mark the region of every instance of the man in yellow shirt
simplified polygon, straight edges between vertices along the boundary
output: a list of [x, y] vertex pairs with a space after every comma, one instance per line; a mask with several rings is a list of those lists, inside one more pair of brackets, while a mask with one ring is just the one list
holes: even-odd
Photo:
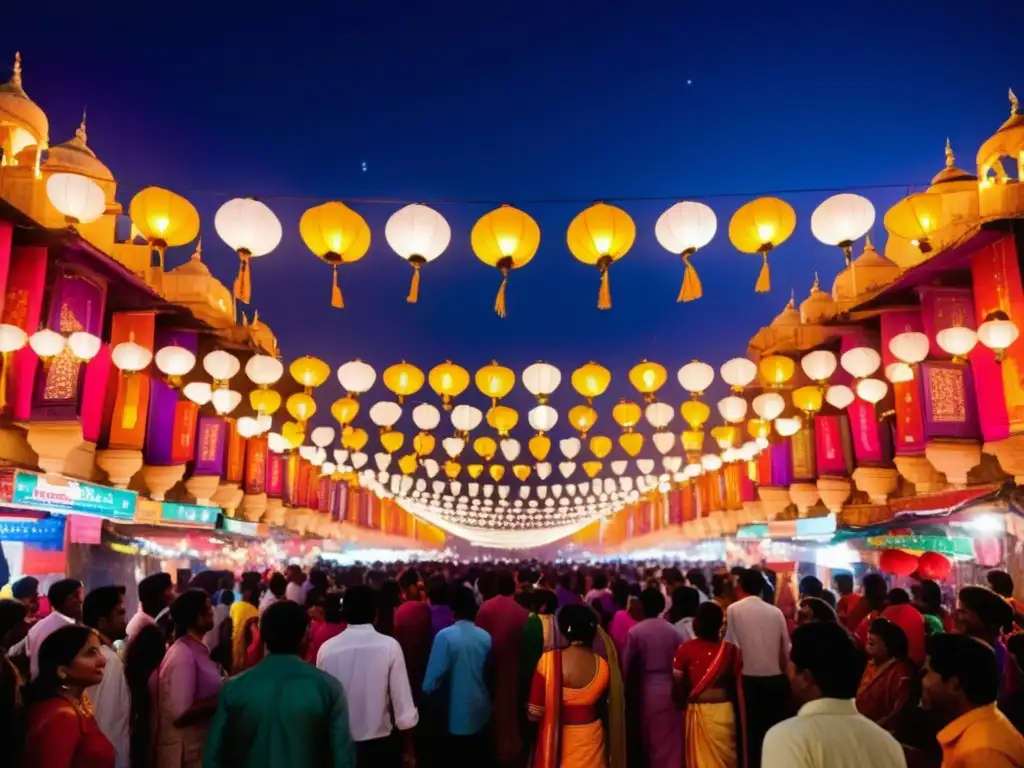
[[1019, 768], [1024, 765], [1024, 738], [996, 707], [999, 677], [995, 654], [991, 646], [972, 637], [953, 634], [937, 634], [926, 638], [927, 657], [922, 682], [922, 703], [924, 707], [935, 710], [947, 724], [936, 736], [943, 753], [942, 768]]

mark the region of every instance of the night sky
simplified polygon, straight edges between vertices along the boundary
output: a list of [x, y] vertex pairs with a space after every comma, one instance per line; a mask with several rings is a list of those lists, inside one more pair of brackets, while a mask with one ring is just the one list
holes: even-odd
[[[940, 170], [947, 135], [962, 167], [973, 171], [975, 150], [1008, 117], [1007, 86], [1024, 96], [1024, 68], [1014, 33], [1024, 25], [1024, 3], [866, 0], [859, 2], [649, 2], [641, 15], [622, 2], [323, 2], [286, 4], [182, 1], [175, 3], [68, 3], [64, 21], [45, 21], [32, 2], [5, 7], [1, 73], [6, 75], [16, 48], [23, 52], [25, 89], [49, 114], [52, 144], [70, 137], [87, 106], [89, 143], [119, 179], [122, 204], [145, 185], [166, 186], [192, 199], [203, 217], [204, 259], [229, 288], [238, 261], [212, 230], [213, 212], [229, 196], [257, 195], [279, 213], [286, 236], [277, 251], [253, 262], [253, 305], [276, 332], [285, 358], [314, 354], [334, 365], [359, 356], [379, 369], [404, 357], [426, 369], [448, 357], [472, 370], [494, 358], [518, 370], [541, 358], [568, 370], [592, 358], [613, 369], [613, 386], [599, 402], [598, 433], [615, 435], [609, 412], [618, 396], [631, 393], [625, 371], [645, 356], [670, 368], [665, 400], [684, 399], [673, 372], [693, 357], [717, 364], [744, 352], [748, 338], [783, 307], [792, 289], [805, 298], [817, 269], [827, 289], [843, 262], [840, 253], [813, 241], [809, 213], [833, 189], [893, 185], [865, 191], [878, 208], [877, 240], [885, 239], [880, 218], [891, 204]], [[475, 219], [502, 201], [517, 205], [538, 219], [543, 237], [537, 258], [511, 278], [505, 321], [491, 311], [500, 276], [472, 256], [468, 234]], [[366, 216], [375, 237], [367, 258], [340, 271], [347, 309], [330, 308], [330, 270], [303, 247], [296, 228], [303, 209], [330, 199], [342, 200]], [[619, 204], [635, 218], [636, 246], [611, 269], [613, 310], [597, 311], [598, 272], [573, 260], [565, 245], [565, 229], [574, 215], [596, 199]], [[419, 305], [405, 304], [411, 269], [386, 246], [383, 223], [399, 205], [359, 199], [437, 202], [453, 229], [452, 247], [424, 271]], [[753, 293], [760, 258], [735, 252], [727, 238], [728, 218], [741, 203], [766, 192], [777, 192], [798, 210], [798, 232], [771, 256], [773, 292]], [[676, 199], [704, 200], [719, 214], [719, 235], [694, 261], [705, 286], [703, 300], [676, 304], [683, 264], [654, 241], [654, 221]], [[319, 424], [341, 388], [333, 377], [325, 388]], [[531, 399], [519, 386], [507, 402], [526, 411]], [[553, 404], [566, 407], [580, 399], [565, 391]], [[171, 266], [187, 259], [190, 248], [169, 254]], [[324, 9], [303, 16], [288, 13], [301, 5]]]

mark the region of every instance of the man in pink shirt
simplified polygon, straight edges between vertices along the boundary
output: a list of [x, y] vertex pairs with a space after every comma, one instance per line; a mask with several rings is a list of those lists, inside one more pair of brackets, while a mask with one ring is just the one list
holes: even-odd
[[421, 689], [431, 649], [432, 633], [431, 634], [432, 616], [429, 605], [423, 600], [423, 586], [416, 568], [408, 568], [399, 577], [399, 585], [402, 591], [403, 603], [395, 610], [394, 621], [394, 637], [398, 642], [402, 650], [414, 699], [419, 703]]

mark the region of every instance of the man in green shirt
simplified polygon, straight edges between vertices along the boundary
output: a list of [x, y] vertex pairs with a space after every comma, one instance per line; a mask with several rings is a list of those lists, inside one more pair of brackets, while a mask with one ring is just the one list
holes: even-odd
[[339, 681], [302, 660], [308, 639], [309, 619], [304, 607], [289, 601], [281, 601], [269, 606], [260, 621], [260, 635], [268, 653], [259, 664], [225, 683], [220, 693], [217, 710], [211, 725], [204, 754], [203, 768], [355, 768], [355, 751], [350, 737], [346, 702]]

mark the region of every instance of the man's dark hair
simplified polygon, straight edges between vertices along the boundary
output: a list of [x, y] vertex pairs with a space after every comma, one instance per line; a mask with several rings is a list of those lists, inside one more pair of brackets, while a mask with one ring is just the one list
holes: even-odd
[[443, 575], [439, 574], [435, 574], [428, 579], [427, 584], [427, 592], [430, 603], [437, 606], [449, 604], [450, 596], [450, 591], [449, 586]]
[[664, 583], [672, 585], [683, 581], [682, 573], [679, 568], [672, 566], [662, 569], [662, 579]]
[[829, 605], [834, 610], [836, 609], [837, 601], [836, 596], [831, 590], [825, 589], [822, 592], [820, 599], [821, 599]]
[[798, 672], [809, 671], [824, 698], [853, 699], [856, 695], [866, 661], [847, 630], [836, 622], [817, 622], [798, 626], [792, 636], [791, 660]]
[[532, 609], [539, 614], [543, 611], [548, 615], [552, 615], [556, 613], [558, 606], [557, 597], [553, 591], [545, 589], [536, 589], [531, 596], [532, 600]]
[[270, 577], [269, 584], [269, 590], [276, 598], [280, 599], [285, 596], [287, 589], [288, 581], [283, 574], [276, 572]]
[[887, 599], [888, 604], [893, 606], [900, 605], [906, 605], [911, 602], [910, 597], [907, 591], [901, 588], [894, 588], [888, 592]]
[[608, 577], [604, 571], [598, 570], [593, 573], [592, 580], [593, 589], [598, 590], [603, 590], [607, 588], [608, 584]]
[[710, 591], [705, 574], [701, 569], [693, 568], [686, 572], [686, 578], [690, 585], [696, 588], [705, 595], [709, 595]]
[[903, 629], [893, 622], [884, 618], [877, 618], [869, 625], [869, 633], [879, 637], [885, 645], [891, 658], [902, 659], [907, 657], [909, 650], [907, 637]]
[[615, 606], [620, 609], [626, 609], [630, 595], [630, 584], [623, 579], [617, 579], [612, 582], [611, 590]]
[[343, 622], [342, 597], [340, 593], [331, 592], [326, 595], [324, 607], [324, 621], [330, 624], [338, 624]]
[[573, 591], [574, 587], [574, 574], [570, 571], [565, 571], [558, 575], [558, 586], [566, 590]]
[[13, 598], [17, 600], [21, 600], [28, 599], [34, 596], [38, 596], [39, 582], [36, 578], [30, 576], [26, 576], [12, 583], [11, 591]]
[[307, 609], [317, 607], [323, 607], [325, 603], [326, 594], [324, 589], [313, 587], [307, 591], [305, 599], [304, 606]]
[[694, 623], [694, 631], [697, 637], [709, 641], [718, 641], [724, 620], [724, 611], [715, 601], [705, 601], [698, 606]]
[[483, 600], [485, 601], [494, 597], [498, 594], [497, 581], [497, 575], [493, 570], [489, 570], [482, 573], [477, 580], [477, 588]]
[[747, 595], [760, 596], [765, 588], [765, 582], [763, 576], [758, 572], [752, 569], [743, 569], [739, 574], [739, 582], [742, 589]]
[[802, 578], [799, 585], [799, 594], [803, 597], [811, 597], [820, 598], [823, 590], [823, 584], [817, 577], [808, 575]]
[[87, 626], [97, 629], [100, 621], [109, 617], [112, 612], [126, 593], [126, 588], [122, 586], [104, 586], [92, 590], [86, 597], [83, 603], [83, 623]]
[[853, 593], [854, 589], [854, 580], [852, 575], [847, 573], [840, 573], [835, 575], [833, 580], [836, 588], [841, 596], [845, 596]]
[[1006, 571], [1000, 570], [992, 570], [987, 573], [987, 580], [992, 590], [1002, 597], [1008, 598], [1013, 596], [1014, 584], [1012, 577]]
[[500, 570], [496, 576], [496, 587], [498, 595], [505, 596], [511, 596], [515, 593], [516, 585], [512, 573], [507, 570]]
[[838, 618], [834, 609], [822, 598], [810, 597], [800, 599], [799, 606], [808, 608], [813, 616], [814, 620], [821, 622], [837, 622]]
[[47, 595], [48, 600], [53, 608], [59, 611], [64, 604], [78, 589], [82, 588], [82, 582], [71, 578], [60, 580], [52, 584], [49, 588]]
[[298, 655], [308, 630], [310, 620], [307, 610], [298, 604], [291, 601], [279, 601], [267, 607], [259, 621], [260, 637], [269, 652], [273, 654], [287, 654]]
[[348, 624], [370, 624], [375, 620], [377, 613], [377, 595], [373, 589], [364, 585], [351, 586], [344, 594], [343, 613], [345, 620]]
[[476, 617], [478, 606], [474, 592], [468, 587], [464, 585], [458, 585], [453, 589], [452, 596], [452, 611], [454, 616], [458, 620], [474, 621]]
[[686, 586], [678, 586], [674, 588], [671, 597], [670, 613], [672, 621], [678, 621], [684, 618], [696, 616], [697, 611], [700, 604], [700, 596], [698, 592], [694, 587]]
[[992, 647], [975, 638], [962, 634], [940, 633], [926, 637], [926, 650], [929, 667], [945, 681], [955, 677], [969, 702], [977, 706], [988, 705], [997, 699], [1000, 681], [996, 657]]
[[196, 622], [208, 603], [209, 597], [205, 591], [200, 589], [188, 589], [177, 596], [170, 606], [170, 614], [174, 624], [176, 637], [184, 637]]
[[166, 607], [163, 601], [163, 596], [167, 589], [171, 588], [173, 584], [170, 574], [161, 572], [144, 577], [138, 584], [138, 596], [145, 612], [153, 617]]
[[418, 572], [415, 568], [408, 568], [400, 574], [398, 581], [403, 592], [416, 585], [420, 582], [420, 576]]
[[920, 587], [920, 600], [927, 613], [936, 613], [940, 611], [942, 607], [942, 594], [941, 589], [935, 581], [926, 579], [921, 582]]
[[645, 618], [656, 618], [665, 611], [665, 599], [659, 588], [654, 587], [647, 587], [641, 594], [640, 598], [642, 610]]
[[888, 591], [888, 585], [883, 576], [876, 573], [869, 573], [862, 578], [862, 586], [865, 598], [872, 607], [876, 609], [881, 609], [885, 603]]
[[1001, 629], [1006, 630], [1011, 629], [1014, 617], [1012, 609], [1004, 599], [993, 591], [985, 587], [974, 585], [962, 587], [958, 596], [960, 603], [969, 610], [973, 611], [992, 633]]

